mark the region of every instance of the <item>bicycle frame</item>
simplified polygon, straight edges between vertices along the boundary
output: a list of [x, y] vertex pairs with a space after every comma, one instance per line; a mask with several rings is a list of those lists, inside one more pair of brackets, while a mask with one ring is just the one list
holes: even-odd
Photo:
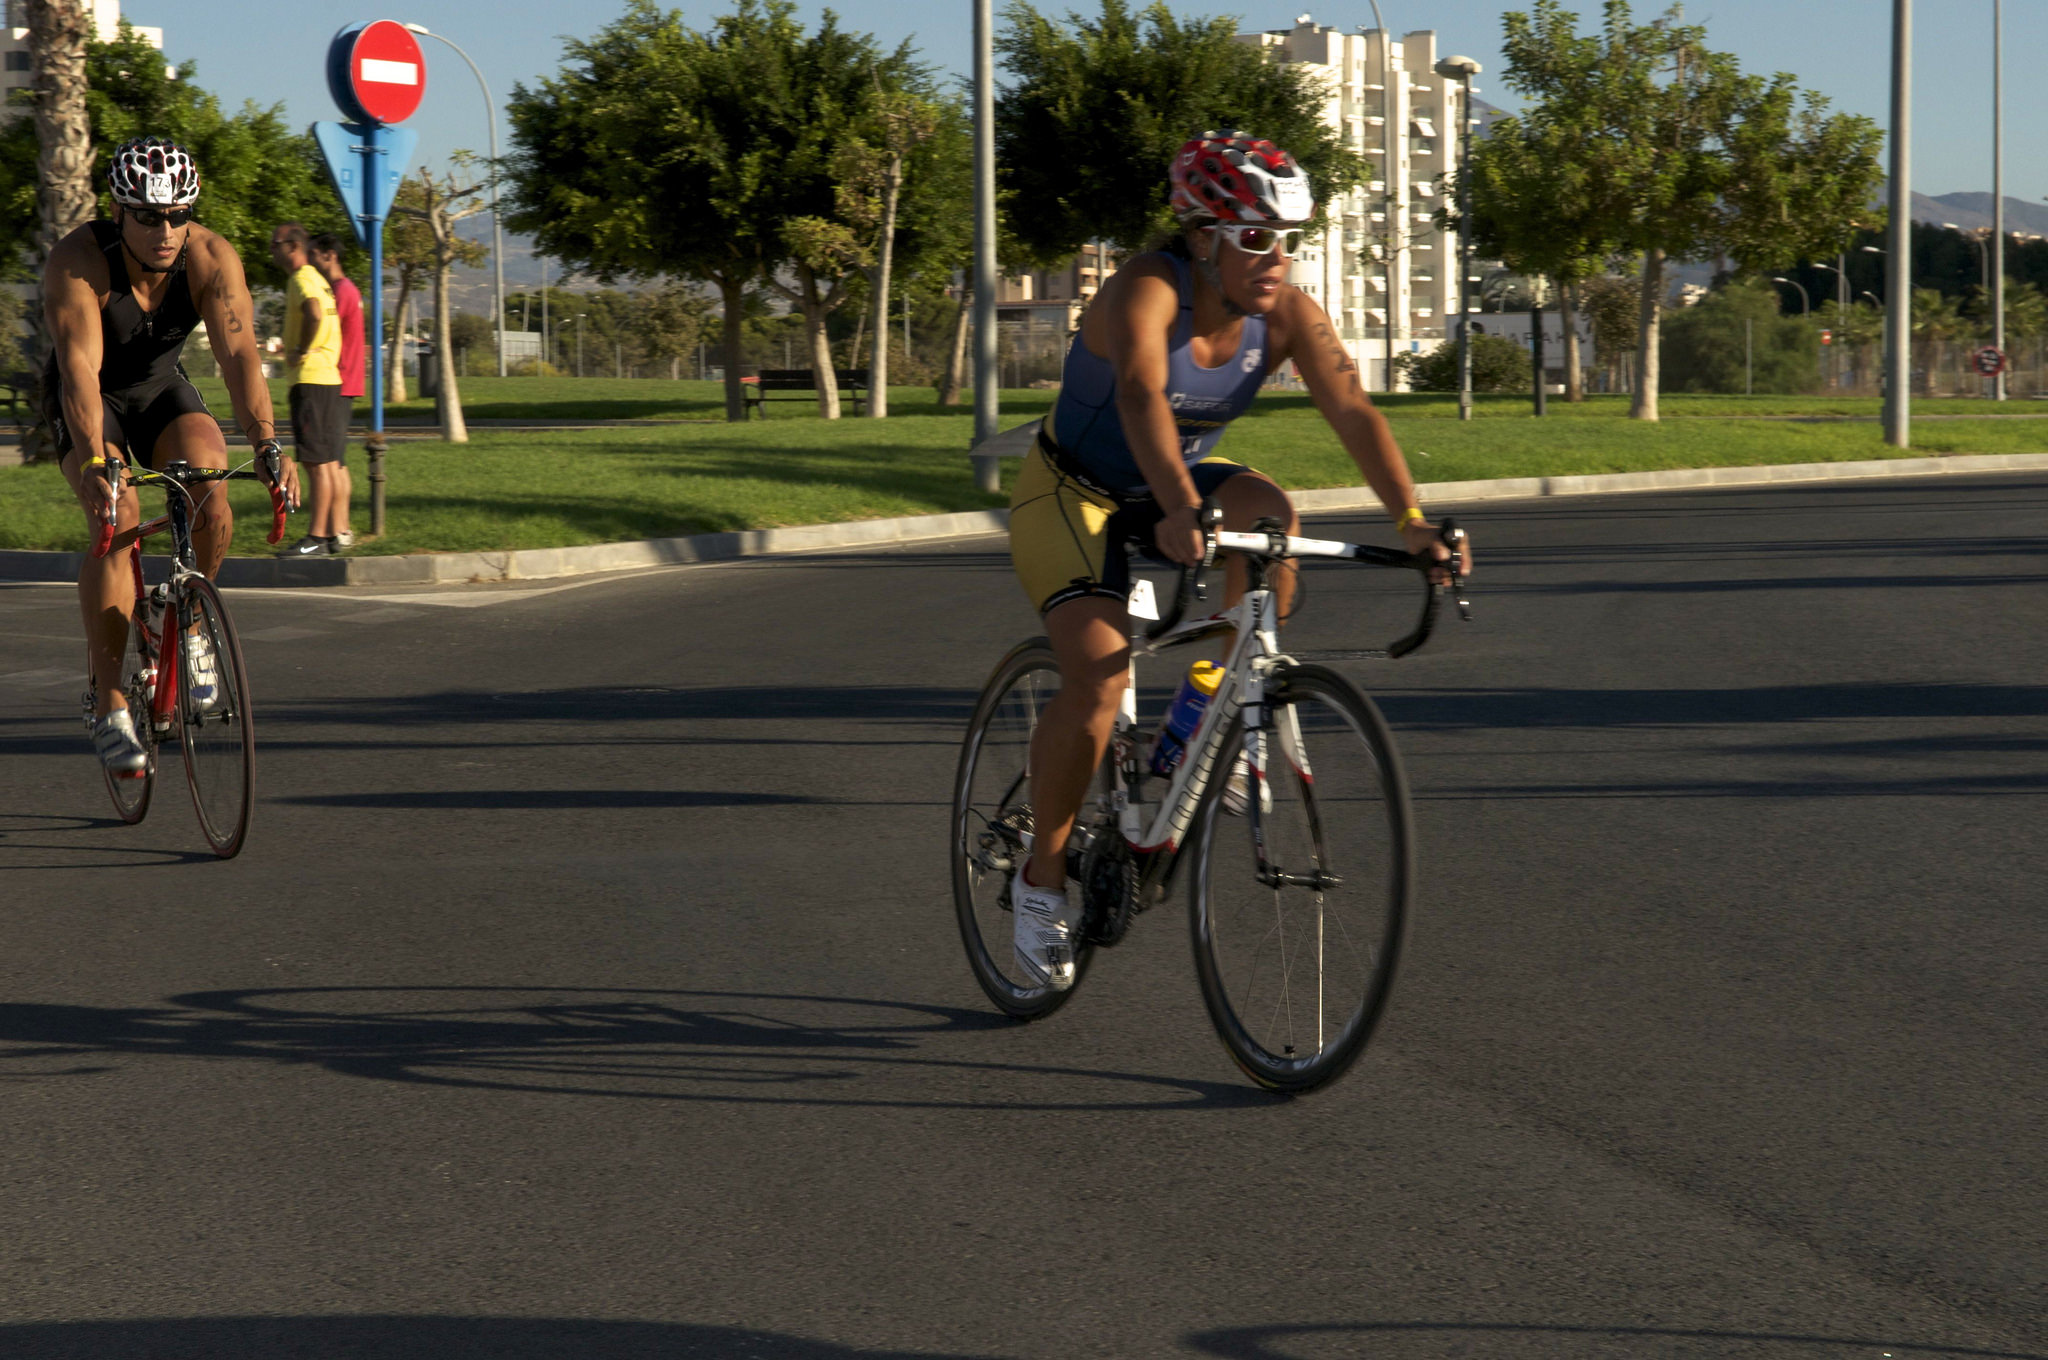
[[[170, 490], [165, 514], [137, 526], [127, 547], [135, 595], [134, 615], [143, 638], [143, 679], [151, 694], [149, 721], [159, 735], [167, 733], [175, 723], [179, 680], [179, 665], [165, 664], [164, 617], [151, 621], [150, 592], [145, 582], [142, 563], [142, 540], [168, 530], [172, 537], [171, 572], [165, 588], [167, 604], [190, 577], [199, 576], [191, 534], [191, 484], [210, 484], [209, 497], [229, 479], [252, 476], [246, 470], [192, 469], [182, 463], [174, 463], [161, 472], [144, 469], [128, 474], [131, 486], [162, 485]], [[270, 481], [274, 520], [267, 540], [274, 544], [282, 539], [288, 506], [273, 473]], [[111, 549], [115, 530], [111, 521], [102, 525], [92, 556], [101, 558]], [[108, 476], [118, 482], [121, 465], [110, 459]]]

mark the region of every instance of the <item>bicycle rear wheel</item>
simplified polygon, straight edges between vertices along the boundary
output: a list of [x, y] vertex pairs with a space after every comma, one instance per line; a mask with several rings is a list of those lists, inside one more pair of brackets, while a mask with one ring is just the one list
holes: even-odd
[[[1226, 796], [1227, 773], [1245, 741], [1241, 722], [1227, 731], [1218, 778], [1198, 816], [1200, 840], [1191, 888], [1193, 952], [1205, 1003], [1224, 1046], [1245, 1073], [1262, 1087], [1292, 1093], [1308, 1092], [1340, 1076], [1361, 1053], [1386, 1004], [1400, 956], [1412, 891], [1414, 831], [1406, 783], [1385, 721], [1369, 698], [1343, 675], [1316, 665], [1276, 670], [1268, 686], [1270, 716], [1264, 789]], [[1267, 871], [1260, 881], [1260, 839]]]
[[157, 767], [158, 745], [150, 710], [155, 688], [148, 677], [155, 662], [148, 652], [148, 637], [140, 618], [131, 621], [129, 644], [123, 651], [120, 674], [120, 691], [125, 698], [148, 761], [140, 776], [120, 776], [102, 766], [103, 776], [118, 817], [130, 826], [143, 820], [149, 810]]
[[[1031, 739], [1044, 705], [1059, 689], [1058, 667], [1051, 648], [1042, 638], [1015, 647], [997, 667], [980, 696], [962, 746], [952, 804], [950, 855], [956, 913], [968, 961], [981, 987], [997, 1007], [1015, 1018], [1036, 1019], [1055, 1011], [1072, 993], [1034, 985], [1015, 960], [1010, 892], [1013, 875], [1029, 849], [1033, 827], [1027, 768]], [[1077, 986], [1088, 967], [1093, 947], [1076, 940]]]
[[[194, 577], [181, 586], [175, 629], [166, 628], [165, 651], [174, 651], [179, 669], [178, 716], [186, 772], [197, 815], [208, 844], [222, 859], [234, 856], [242, 846], [250, 816], [253, 784], [254, 740], [246, 670], [238, 639], [219, 593], [210, 581]], [[215, 694], [210, 703], [195, 698], [194, 662], [185, 639], [193, 635], [206, 639], [213, 649]]]

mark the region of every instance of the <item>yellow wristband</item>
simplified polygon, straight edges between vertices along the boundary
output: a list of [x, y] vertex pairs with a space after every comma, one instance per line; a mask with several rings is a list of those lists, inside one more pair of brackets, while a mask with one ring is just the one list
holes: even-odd
[[106, 465], [108, 459], [102, 454], [91, 456], [84, 464], [85, 467], [102, 467]]
[[1410, 506], [1397, 517], [1395, 523], [1397, 530], [1404, 529], [1412, 524], [1425, 523], [1425, 515], [1419, 507]]

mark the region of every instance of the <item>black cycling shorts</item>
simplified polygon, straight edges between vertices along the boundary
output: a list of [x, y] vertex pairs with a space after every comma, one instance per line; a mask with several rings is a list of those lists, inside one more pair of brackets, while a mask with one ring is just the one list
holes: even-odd
[[301, 464], [312, 465], [344, 462], [349, 421], [352, 411], [352, 399], [343, 395], [341, 386], [337, 384], [293, 384], [289, 390], [289, 403], [296, 457]]
[[[102, 392], [104, 439], [124, 454], [128, 460], [154, 469], [157, 441], [172, 422], [182, 415], [197, 413], [211, 414], [201, 395], [181, 373], [162, 385]], [[61, 378], [48, 384], [45, 410], [49, 412], [60, 456], [70, 453], [75, 444], [63, 415]]]

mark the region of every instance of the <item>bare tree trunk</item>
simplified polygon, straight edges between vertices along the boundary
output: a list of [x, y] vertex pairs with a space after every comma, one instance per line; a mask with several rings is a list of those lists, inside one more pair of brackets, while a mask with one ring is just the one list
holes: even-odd
[[1658, 421], [1659, 347], [1665, 253], [1660, 247], [1645, 251], [1642, 271], [1637, 374], [1630, 418], [1652, 421]]
[[1565, 398], [1569, 404], [1584, 401], [1584, 395], [1581, 371], [1581, 347], [1576, 327], [1577, 311], [1577, 285], [1575, 280], [1559, 280], [1559, 301], [1562, 326], [1566, 385]]
[[849, 352], [849, 367], [859, 368], [862, 346], [864, 342], [869, 310], [872, 298], [864, 299], [857, 315], [856, 326]]
[[[95, 209], [85, 58], [92, 25], [89, 11], [77, 0], [28, 0], [26, 9], [33, 74], [34, 120], [38, 143], [36, 191], [39, 217], [38, 255], [45, 259], [57, 243], [94, 217]], [[29, 402], [38, 419], [23, 441], [25, 461], [39, 462], [55, 454], [50, 422], [56, 413], [41, 410], [41, 383], [30, 384]], [[39, 372], [52, 347], [42, 306], [32, 303], [29, 312], [33, 370]]]
[[393, 316], [393, 326], [389, 345], [390, 353], [386, 368], [386, 403], [399, 404], [408, 400], [408, 390], [403, 368], [403, 340], [406, 330], [407, 311], [412, 301], [411, 289], [412, 279], [410, 269], [401, 269], [399, 273], [399, 293]]
[[733, 422], [745, 420], [745, 408], [741, 378], [742, 327], [745, 298], [745, 284], [743, 279], [735, 275], [720, 275], [716, 280], [720, 291], [722, 306], [722, 318], [720, 346], [724, 371], [723, 385], [727, 420]]
[[893, 236], [903, 178], [903, 156], [892, 153], [885, 176], [876, 288], [876, 314], [878, 318], [874, 356], [870, 369], [870, 388], [869, 415], [874, 418], [887, 417], [888, 347], [888, 326], [893, 248]]
[[435, 277], [435, 348], [438, 371], [436, 401], [437, 417], [442, 428], [444, 441], [455, 443], [469, 442], [457, 382], [456, 368], [451, 338], [451, 317], [448, 286], [453, 264], [445, 262], [437, 266]]
[[798, 284], [820, 415], [823, 419], [836, 420], [841, 417], [839, 394], [826, 326], [827, 313], [816, 276], [808, 267], [798, 266]]
[[963, 285], [949, 356], [938, 398], [940, 406], [958, 406], [961, 400], [972, 300], [971, 289]]

